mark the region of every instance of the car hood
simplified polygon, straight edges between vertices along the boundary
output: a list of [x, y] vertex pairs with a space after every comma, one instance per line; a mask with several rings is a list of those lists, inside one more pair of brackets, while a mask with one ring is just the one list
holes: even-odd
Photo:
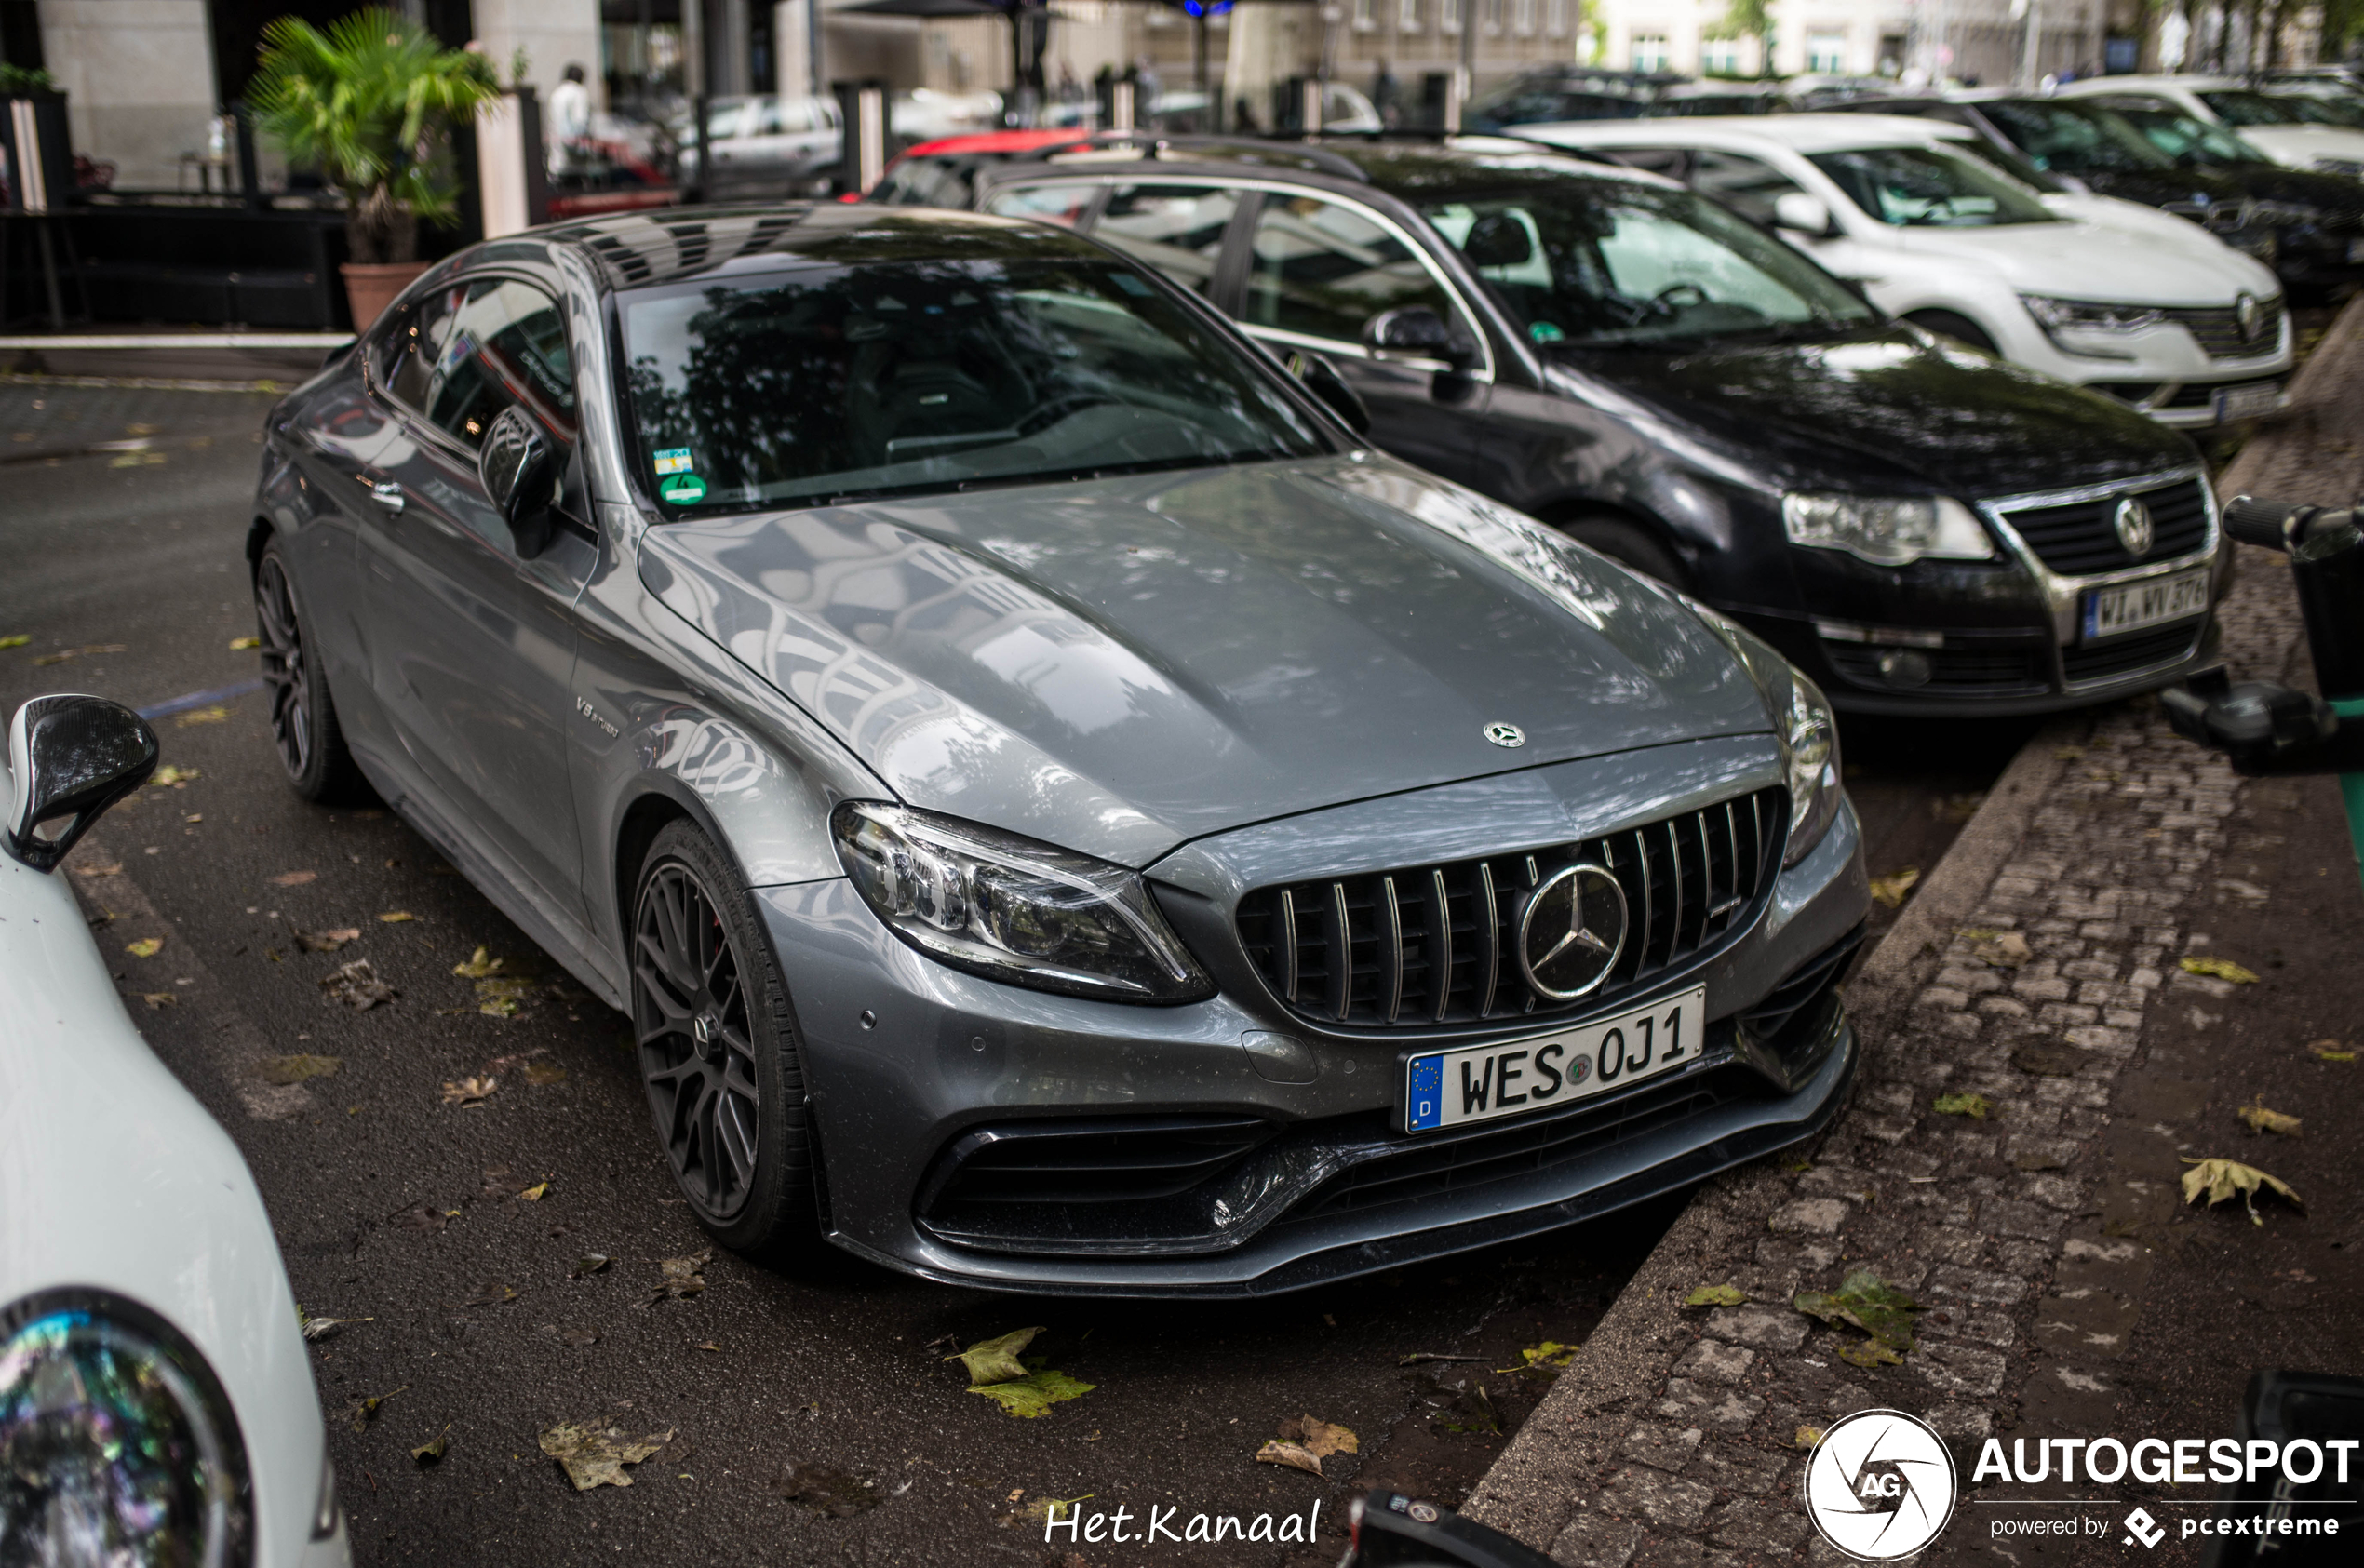
[[2318, 157], [2364, 162], [2364, 130], [2305, 125], [2278, 126], [2226, 128], [2277, 161], [2301, 168], [2309, 168]]
[[1823, 342], [1738, 345], [1675, 355], [1637, 352], [1559, 350], [1555, 363], [1568, 394], [1613, 409], [1620, 403], [1642, 403], [1699, 433], [1769, 488], [1874, 494], [1994, 495], [2104, 482], [2195, 462], [2197, 455], [2183, 437], [2109, 400], [1897, 325]]
[[[660, 599], [833, 732], [905, 800], [1137, 867], [1193, 837], [1334, 804], [1588, 756], [1771, 728], [1753, 680], [1720, 637], [1682, 603], [1516, 513], [1391, 461], [1357, 455], [667, 523], [643, 536], [640, 576]], [[1497, 722], [1518, 726], [1525, 744], [1508, 750], [1484, 734]]]
[[1947, 259], [1982, 265], [2018, 292], [2171, 306], [2224, 306], [2249, 283], [2248, 274], [2227, 264], [2234, 253], [2195, 226], [2183, 244], [2154, 238], [2138, 249], [2129, 249], [2123, 233], [2072, 219], [2057, 222], [2012, 224], [1981, 228], [1907, 227], [1892, 231], [1896, 248], [1909, 257]]

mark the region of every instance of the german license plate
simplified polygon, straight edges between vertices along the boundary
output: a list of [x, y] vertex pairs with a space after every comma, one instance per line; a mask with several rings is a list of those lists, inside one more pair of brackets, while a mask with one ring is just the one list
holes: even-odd
[[2220, 422], [2262, 416], [2275, 412], [2280, 406], [2281, 389], [2278, 384], [2266, 383], [2221, 389], [2213, 395], [2215, 420]]
[[2209, 606], [2210, 570], [2203, 569], [2094, 590], [2085, 596], [2082, 637], [2089, 642], [2204, 614]]
[[1642, 1008], [1567, 1030], [1479, 1047], [1415, 1055], [1406, 1063], [1405, 1131], [1421, 1132], [1557, 1107], [1615, 1091], [1687, 1065], [1700, 1054], [1704, 1022], [1704, 987], [1697, 987]]

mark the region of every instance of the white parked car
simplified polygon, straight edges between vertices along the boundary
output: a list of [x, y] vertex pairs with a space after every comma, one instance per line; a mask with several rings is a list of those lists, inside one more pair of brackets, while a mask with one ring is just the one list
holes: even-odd
[[228, 1136], [151, 1052], [127, 1016], [86, 920], [54, 868], [92, 818], [148, 777], [157, 759], [154, 734], [130, 712], [94, 697], [39, 697], [20, 709], [9, 730], [0, 852], [0, 1564], [175, 1564], [199, 1568], [342, 1568], [350, 1560], [310, 1363], [270, 1222], [247, 1167]]
[[2262, 91], [2237, 77], [2192, 75], [2101, 76], [2062, 86], [2059, 96], [2096, 99], [2110, 107], [2167, 108], [2231, 130], [2275, 162], [2288, 167], [2356, 177], [2364, 175], [2364, 131], [2320, 114], [2310, 114], [2304, 101], [2286, 95]]
[[1883, 310], [2038, 371], [2104, 392], [2171, 425], [2201, 426], [2268, 412], [2278, 407], [2293, 359], [2292, 333], [2274, 273], [2195, 225], [2096, 198], [2048, 198], [1957, 144], [1957, 132], [1916, 119], [1863, 114], [1567, 123], [1517, 127], [1522, 137], [1595, 153], [1676, 178], [1778, 231], [1831, 271], [1858, 283]]
[[841, 157], [842, 140], [836, 100], [777, 96], [719, 98], [708, 108], [706, 146], [713, 165], [710, 177], [702, 180], [698, 146], [687, 136], [687, 120], [678, 128], [682, 140], [679, 167], [682, 183], [700, 189], [705, 200], [784, 199], [813, 194], [826, 187]]

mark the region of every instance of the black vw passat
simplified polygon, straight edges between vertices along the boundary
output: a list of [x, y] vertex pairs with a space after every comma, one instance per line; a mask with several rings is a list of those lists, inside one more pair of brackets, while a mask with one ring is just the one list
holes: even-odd
[[1416, 143], [1331, 139], [1317, 144], [1173, 143], [1013, 160], [981, 176], [979, 204], [990, 211], [1067, 223], [1162, 269], [1273, 349], [1348, 382], [1381, 448], [1497, 498], [1732, 614], [1813, 674], [1842, 707], [1911, 713], [2043, 711], [2162, 685], [2210, 655], [2221, 559], [2214, 501], [2191, 444], [2103, 398], [2002, 365], [1889, 320], [1794, 248], [1713, 203], [1655, 179], [1495, 140]]
[[1474, 493], [1376, 451], [1191, 295], [1089, 239], [979, 215], [836, 205], [620, 217], [484, 244], [436, 267], [357, 345], [273, 412], [249, 547], [279, 753], [298, 790], [318, 797], [354, 769], [594, 993], [630, 1012], [651, 1116], [691, 1211], [725, 1244], [766, 1249], [810, 1228], [895, 1267], [987, 1285], [1148, 1293], [1277, 1291], [1563, 1226], [1810, 1136], [1835, 1114], [1856, 1054], [1834, 985], [1867, 905], [1857, 828], [1839, 786], [1834, 719], [1817, 689], [1753, 635]]

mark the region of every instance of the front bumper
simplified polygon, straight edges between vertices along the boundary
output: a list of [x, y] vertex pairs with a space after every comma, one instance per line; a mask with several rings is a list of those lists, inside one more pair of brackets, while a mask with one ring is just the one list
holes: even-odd
[[[1482, 1123], [1458, 1137], [1394, 1131], [1406, 1051], [1519, 1037], [1538, 1027], [1323, 1031], [1248, 984], [1184, 1008], [1138, 1008], [1021, 990], [936, 966], [887, 931], [843, 879], [757, 891], [799, 1020], [833, 1240], [861, 1256], [933, 1280], [994, 1289], [1134, 1296], [1253, 1296], [1283, 1292], [1532, 1234], [1639, 1201], [1816, 1134], [1835, 1113], [1855, 1062], [1855, 1041], [1832, 986], [1866, 904], [1858, 827], [1846, 810], [1820, 846], [1775, 881], [1747, 929], [1686, 969], [1593, 1010], [1610, 1013], [1687, 985], [1707, 986], [1711, 1049], [1689, 1068], [1545, 1116]], [[1214, 901], [1229, 878], [1263, 885], [1277, 856], [1403, 852], [1407, 820], [1457, 824], [1489, 853], [1506, 845], [1564, 843], [1615, 824], [1586, 810], [1642, 820], [1773, 782], [1778, 765], [1766, 737], [1747, 737], [1569, 763], [1323, 812], [1188, 846], [1151, 870], [1162, 885]], [[1008, 1234], [942, 1203], [947, 1167], [995, 1136], [1071, 1128], [1131, 1173], [1197, 1133], [1214, 1141], [1204, 1181], [1224, 1183], [1212, 1233], [1181, 1224], [1112, 1242], [1097, 1228], [1079, 1246]], [[1277, 1032], [1305, 1043], [1312, 1069], [1293, 1082], [1262, 1072], [1247, 1040]]]
[[[2102, 394], [2162, 423], [2180, 428], [2206, 428], [2273, 411], [2262, 406], [2266, 388], [2279, 408], [2295, 364], [2295, 326], [2285, 309], [2270, 341], [2256, 344], [2254, 352], [2210, 354], [2184, 326], [2171, 322], [2123, 334], [2062, 332], [2073, 349], [2030, 320], [2022, 340], [2007, 344], [2010, 358], [2030, 368]], [[2220, 419], [2220, 392], [2235, 406], [2236, 410]]]

